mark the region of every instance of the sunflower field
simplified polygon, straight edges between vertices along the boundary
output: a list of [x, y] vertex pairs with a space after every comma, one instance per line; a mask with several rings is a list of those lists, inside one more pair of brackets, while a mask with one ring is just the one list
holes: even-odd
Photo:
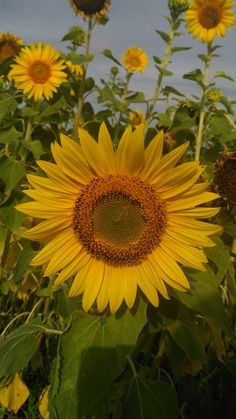
[[[236, 294], [235, 273], [236, 239], [236, 100], [219, 87], [223, 78], [232, 88], [235, 81], [227, 71], [214, 70], [218, 56], [224, 56], [223, 43], [229, 31], [235, 31], [236, 3], [230, 0], [165, 0], [169, 14], [162, 19], [165, 30], [156, 29], [155, 33], [163, 44], [163, 53], [150, 57], [140, 45], [129, 45], [119, 58], [108, 48], [101, 51], [106, 63], [106, 74], [98, 80], [91, 76], [97, 57], [92, 48], [93, 36], [113, 18], [111, 0], [65, 0], [72, 16], [76, 16], [78, 24], [70, 27], [62, 40], [61, 52], [54, 45], [37, 40], [28, 45], [13, 32], [0, 32], [0, 418], [53, 419], [236, 419]], [[181, 75], [188, 88], [188, 95], [177, 89], [172, 80], [173, 72], [171, 65], [173, 56], [181, 57], [192, 48], [180, 42], [182, 36], [199, 42], [198, 67]], [[132, 87], [133, 79], [145, 73], [147, 66], [152, 66], [156, 73], [151, 95]]]

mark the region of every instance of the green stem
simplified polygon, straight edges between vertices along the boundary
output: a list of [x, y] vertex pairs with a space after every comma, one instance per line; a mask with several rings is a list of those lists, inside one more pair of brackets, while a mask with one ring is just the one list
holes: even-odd
[[[87, 61], [86, 60], [83, 66], [83, 73], [80, 85], [78, 97], [77, 112], [75, 118], [74, 129], [74, 133], [73, 135], [74, 139], [78, 139], [78, 129], [80, 122], [82, 111], [84, 101], [83, 97], [84, 95], [86, 78], [88, 67], [89, 62]], [[85, 57], [88, 57], [90, 50], [91, 37], [92, 33], [93, 25], [93, 19], [94, 18], [90, 17], [88, 22], [88, 26], [85, 43], [84, 52]]]
[[145, 120], [144, 131], [146, 132], [148, 128], [149, 124], [151, 120], [153, 111], [157, 102], [158, 101], [161, 90], [162, 81], [164, 76], [164, 72], [166, 69], [170, 61], [171, 53], [173, 45], [173, 42], [175, 34], [176, 21], [174, 19], [171, 23], [168, 36], [169, 36], [168, 42], [167, 42], [163, 60], [162, 61], [160, 65], [159, 75], [157, 80], [157, 84], [152, 98], [150, 102], [150, 104], [148, 108]]
[[120, 111], [118, 120], [116, 124], [116, 128], [115, 130], [113, 143], [115, 147], [116, 145], [117, 147], [119, 135], [120, 125], [122, 118], [124, 112], [126, 107], [126, 99], [128, 91], [129, 85], [130, 80], [133, 74], [134, 73], [128, 72], [127, 72], [125, 80], [124, 88], [123, 93], [121, 99], [121, 111]]
[[204, 72], [203, 76], [202, 87], [202, 94], [200, 104], [200, 106], [199, 123], [196, 135], [195, 159], [195, 162], [199, 160], [200, 156], [202, 141], [204, 125], [206, 113], [207, 111], [205, 103], [206, 101], [206, 94], [209, 84], [209, 69], [211, 61], [212, 56], [210, 51], [211, 47], [211, 43], [207, 43], [207, 58], [205, 62]]
[[134, 364], [129, 354], [127, 357], [127, 360], [130, 366], [134, 376], [135, 377], [137, 376], [137, 372]]
[[1, 259], [0, 270], [0, 280], [2, 279], [4, 274], [5, 266], [7, 259], [9, 248], [10, 243], [11, 239], [11, 234], [12, 234], [10, 230], [8, 230], [6, 234], [6, 235], [5, 241], [4, 248]]

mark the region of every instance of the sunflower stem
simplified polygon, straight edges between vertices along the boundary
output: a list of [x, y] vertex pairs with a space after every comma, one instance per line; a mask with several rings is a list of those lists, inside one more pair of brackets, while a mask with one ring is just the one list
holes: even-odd
[[157, 80], [157, 84], [152, 98], [150, 102], [150, 104], [147, 110], [144, 127], [145, 134], [147, 130], [150, 122], [152, 118], [152, 114], [159, 97], [161, 90], [162, 81], [164, 76], [164, 73], [170, 61], [170, 60], [175, 33], [176, 24], [176, 20], [173, 20], [171, 23], [168, 35], [168, 41], [167, 41], [163, 60], [161, 62], [159, 69], [159, 75]]
[[[84, 101], [83, 95], [84, 96], [86, 78], [88, 67], [89, 62], [85, 61], [83, 65], [83, 74], [81, 79], [78, 97], [77, 112], [75, 118], [74, 128], [74, 132], [73, 136], [75, 140], [76, 139], [78, 138], [78, 128], [80, 124], [81, 117]], [[92, 17], [89, 17], [88, 25], [84, 49], [84, 57], [88, 57], [90, 50], [90, 46], [91, 40], [92, 30], [94, 26]]]
[[4, 248], [1, 259], [0, 270], [0, 281], [3, 278], [5, 267], [7, 260], [8, 253], [9, 249], [10, 241], [11, 243], [11, 238], [12, 234], [10, 230], [7, 230], [4, 246]]
[[212, 56], [211, 53], [211, 43], [207, 43], [207, 56], [205, 61], [204, 62], [205, 66], [204, 67], [204, 71], [202, 83], [202, 94], [200, 102], [200, 106], [199, 123], [196, 135], [195, 157], [195, 161], [199, 161], [200, 157], [203, 133], [205, 118], [207, 110], [206, 107], [206, 96], [207, 90], [209, 86], [209, 69], [211, 61]]
[[130, 72], [128, 70], [126, 75], [124, 87], [123, 94], [121, 98], [121, 111], [120, 111], [114, 135], [113, 145], [116, 147], [118, 144], [119, 135], [120, 125], [122, 118], [123, 115], [125, 111], [126, 103], [126, 99], [128, 91], [129, 85], [129, 83], [133, 74], [133, 73]]
[[138, 376], [137, 375], [137, 372], [134, 364], [129, 354], [127, 357], [127, 360], [133, 373], [134, 377]]

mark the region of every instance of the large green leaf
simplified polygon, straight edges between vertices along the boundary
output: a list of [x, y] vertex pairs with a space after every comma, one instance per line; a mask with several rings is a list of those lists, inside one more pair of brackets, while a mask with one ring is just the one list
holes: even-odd
[[191, 278], [190, 282], [191, 288], [187, 293], [174, 291], [178, 296], [179, 300], [188, 307], [197, 311], [208, 317], [213, 320], [220, 325], [223, 329], [229, 333], [231, 333], [229, 322], [226, 312], [217, 283], [213, 275], [209, 272], [199, 272], [194, 274], [192, 273], [188, 273]]
[[83, 313], [79, 313], [73, 320], [71, 329], [61, 338], [61, 354], [63, 361], [63, 365], [61, 373], [61, 386], [57, 396], [53, 399], [52, 404], [50, 418], [77, 419], [81, 419], [102, 418], [108, 405], [106, 396], [113, 381], [119, 374], [122, 370], [126, 356], [134, 347], [138, 335], [146, 321], [145, 311], [143, 301], [134, 315], [128, 309], [122, 314], [107, 316], [95, 316]]
[[227, 248], [224, 244], [220, 239], [221, 238], [216, 238], [215, 241], [217, 245], [214, 247], [209, 248], [205, 249], [205, 252], [208, 258], [209, 259], [214, 262], [217, 268], [217, 270], [215, 274], [215, 280], [217, 285], [220, 285], [228, 269], [230, 268], [231, 262], [230, 254]]
[[23, 370], [30, 360], [36, 351], [37, 347], [36, 335], [41, 332], [46, 333], [55, 333], [55, 331], [47, 328], [42, 324], [41, 319], [36, 319], [30, 323], [26, 323], [16, 329], [12, 332], [4, 339], [2, 338], [0, 341], [0, 378], [14, 373], [17, 371]]
[[12, 189], [17, 185], [20, 180], [24, 177], [25, 173], [25, 167], [23, 162], [22, 161], [14, 160], [14, 159], [3, 156], [0, 160], [0, 177], [4, 182], [6, 184], [6, 188], [11, 190]]
[[124, 384], [124, 393], [126, 396], [124, 402], [124, 407], [119, 419], [176, 419], [177, 415], [177, 401], [175, 392], [173, 388], [170, 384], [163, 382], [159, 382], [143, 378], [139, 375], [135, 375], [132, 380], [129, 381]]

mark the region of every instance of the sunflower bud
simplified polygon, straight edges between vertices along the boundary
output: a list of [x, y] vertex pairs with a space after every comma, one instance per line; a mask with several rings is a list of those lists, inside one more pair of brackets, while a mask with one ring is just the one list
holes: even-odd
[[226, 153], [217, 163], [213, 182], [216, 190], [223, 198], [227, 199], [228, 203], [233, 207], [236, 206], [236, 151]]
[[174, 19], [178, 18], [180, 14], [186, 11], [189, 7], [189, 0], [169, 0], [168, 5], [169, 8], [172, 16]]

